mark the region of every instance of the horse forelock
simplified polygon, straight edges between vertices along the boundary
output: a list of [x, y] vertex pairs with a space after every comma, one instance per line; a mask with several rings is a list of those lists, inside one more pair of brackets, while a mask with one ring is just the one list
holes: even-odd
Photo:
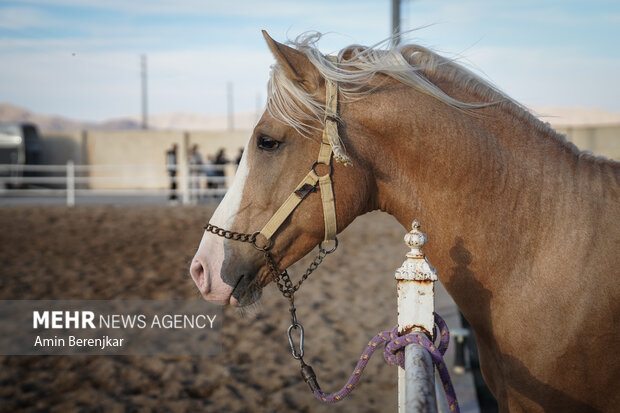
[[317, 100], [313, 96], [287, 77], [279, 65], [272, 65], [270, 77], [268, 84], [268, 97], [267, 110], [273, 118], [282, 123], [292, 127], [303, 136], [307, 136], [314, 130], [320, 129], [315, 124], [322, 121], [325, 113], [325, 105]]

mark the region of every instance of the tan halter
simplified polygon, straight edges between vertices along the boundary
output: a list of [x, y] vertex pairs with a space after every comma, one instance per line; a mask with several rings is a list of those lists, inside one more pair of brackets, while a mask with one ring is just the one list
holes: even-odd
[[[338, 83], [326, 79], [326, 103], [325, 124], [318, 156], [308, 173], [261, 230], [251, 234], [232, 231], [224, 229], [209, 223], [204, 226], [205, 230], [217, 236], [236, 241], [251, 243], [255, 248], [264, 253], [269, 272], [281, 293], [291, 301], [291, 314], [295, 314], [293, 300], [294, 294], [308, 277], [321, 263], [326, 256], [334, 252], [338, 246], [336, 212], [331, 175], [333, 171], [332, 163], [332, 157], [345, 165], [352, 165], [351, 161], [344, 151], [338, 132]], [[298, 282], [293, 284], [287, 271], [279, 271], [270, 252], [273, 245], [273, 236], [304, 198], [316, 190], [318, 186], [321, 193], [325, 230], [324, 240], [319, 243], [319, 253]], [[329, 171], [325, 175], [319, 176], [316, 171], [316, 167], [321, 164], [329, 167]], [[335, 240], [333, 247], [329, 250], [324, 248], [323, 242]], [[259, 242], [258, 235], [262, 235], [265, 239]], [[336, 62], [335, 58], [328, 57], [332, 62]]]
[[[338, 84], [326, 78], [326, 104], [325, 125], [323, 130], [322, 139], [317, 161], [313, 165], [310, 171], [289, 196], [259, 233], [265, 237], [267, 244], [271, 244], [271, 238], [295, 209], [308, 194], [315, 191], [318, 184], [321, 194], [325, 227], [324, 241], [336, 240], [337, 228], [336, 215], [332, 181], [331, 177], [333, 169], [332, 164], [332, 153], [337, 161], [349, 166], [352, 162], [344, 153], [338, 132]], [[321, 176], [316, 173], [315, 169], [318, 164], [323, 164], [329, 166], [329, 172]], [[330, 56], [329, 59], [335, 62], [335, 58]]]

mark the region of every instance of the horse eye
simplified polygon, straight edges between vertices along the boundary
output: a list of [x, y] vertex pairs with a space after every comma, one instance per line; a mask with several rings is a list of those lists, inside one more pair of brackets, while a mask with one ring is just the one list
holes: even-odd
[[258, 139], [257, 144], [258, 148], [262, 150], [269, 151], [273, 151], [277, 150], [280, 145], [280, 142], [270, 137], [266, 136], [260, 136]]

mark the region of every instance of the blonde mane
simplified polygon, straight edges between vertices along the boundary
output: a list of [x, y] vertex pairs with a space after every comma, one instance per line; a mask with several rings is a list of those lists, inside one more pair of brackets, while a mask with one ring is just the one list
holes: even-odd
[[[529, 113], [524, 107], [513, 100], [489, 83], [454, 61], [443, 57], [426, 48], [416, 45], [406, 45], [395, 48], [381, 49], [390, 38], [370, 47], [354, 45], [341, 50], [338, 55], [338, 63], [334, 64], [320, 52], [316, 44], [323, 35], [314, 32], [303, 34], [287, 44], [304, 53], [324, 78], [339, 83], [342, 101], [360, 98], [372, 92], [368, 86], [377, 75], [385, 75], [398, 81], [453, 107], [475, 115], [474, 109], [498, 104], [520, 117], [533, 123], [539, 129], [550, 132], [552, 129]], [[277, 64], [272, 66], [268, 86], [268, 100], [267, 109], [274, 118], [292, 127], [306, 137], [312, 130], [321, 128], [325, 114], [324, 104], [287, 77], [281, 67]], [[463, 102], [448, 95], [429, 79], [429, 75], [436, 75], [450, 82], [459, 83], [481, 101], [477, 102]]]

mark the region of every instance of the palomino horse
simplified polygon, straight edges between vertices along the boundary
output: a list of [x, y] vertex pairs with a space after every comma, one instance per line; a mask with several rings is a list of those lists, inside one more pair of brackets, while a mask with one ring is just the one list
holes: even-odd
[[[503, 411], [617, 411], [620, 405], [620, 281], [618, 277], [620, 241], [620, 166], [616, 162], [584, 154], [505, 95], [459, 65], [413, 44], [392, 51], [354, 46], [343, 49], [335, 60], [322, 55], [314, 45], [319, 36], [306, 36], [286, 47], [263, 33], [277, 62], [270, 73], [268, 106], [248, 142], [233, 184], [211, 219], [211, 225], [248, 234], [262, 228], [316, 161], [326, 117], [326, 84], [338, 82], [337, 127], [350, 167], [334, 161], [332, 177], [338, 233], [360, 215], [377, 209], [391, 213], [407, 230], [413, 218], [420, 218], [432, 242], [425, 251], [438, 270], [439, 277], [475, 331], [484, 377]], [[205, 233], [190, 268], [193, 278], [206, 299], [243, 306], [256, 301], [273, 276], [261, 253], [248, 244]], [[274, 265], [283, 270], [304, 256], [324, 238], [322, 189], [306, 197], [276, 231], [271, 250]]]

